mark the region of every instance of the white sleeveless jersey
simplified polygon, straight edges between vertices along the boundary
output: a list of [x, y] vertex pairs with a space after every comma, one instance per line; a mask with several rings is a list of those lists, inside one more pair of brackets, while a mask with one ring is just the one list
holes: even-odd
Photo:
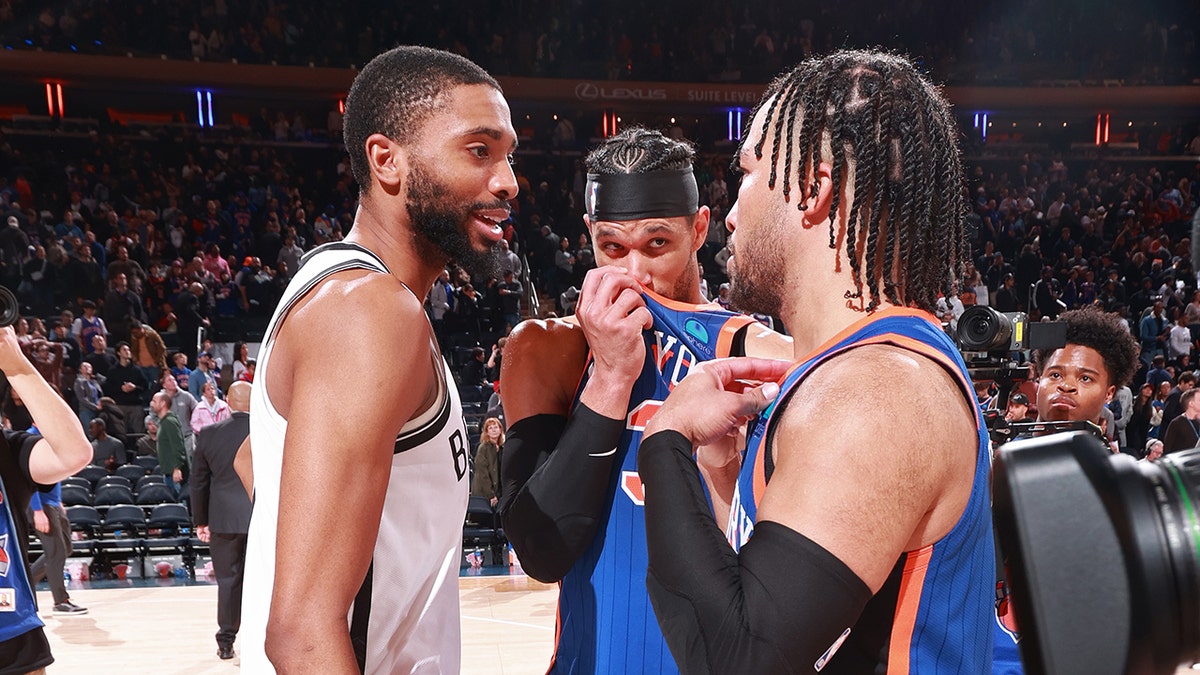
[[[437, 402], [405, 424], [396, 440], [389, 483], [371, 566], [346, 620], [362, 670], [366, 673], [459, 673], [461, 650], [458, 583], [462, 530], [468, 498], [467, 438], [457, 389], [435, 342], [431, 342], [430, 363], [442, 374]], [[273, 588], [283, 443], [288, 422], [272, 407], [265, 386], [275, 334], [294, 304], [330, 274], [347, 269], [366, 269], [388, 274], [386, 266], [373, 253], [357, 245], [343, 242], [323, 246], [309, 253], [286, 290], [267, 329], [258, 362], [257, 381], [251, 395], [251, 433], [255, 499], [248, 539], [240, 636], [243, 672], [274, 673], [264, 651], [265, 632]], [[314, 541], [310, 583], [322, 584], [322, 576], [339, 573], [338, 553]], [[354, 461], [349, 455], [334, 461]], [[353, 486], [330, 486], [334, 489], [348, 489]]]

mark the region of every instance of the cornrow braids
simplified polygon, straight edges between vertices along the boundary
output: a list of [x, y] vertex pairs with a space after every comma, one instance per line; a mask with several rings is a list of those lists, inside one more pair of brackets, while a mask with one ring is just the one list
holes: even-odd
[[[884, 52], [850, 50], [803, 62], [771, 83], [759, 109], [766, 105], [754, 151], [760, 160], [770, 134], [771, 164], [768, 186], [774, 189], [782, 156], [785, 201], [790, 201], [793, 169], [800, 189], [798, 209], [812, 193], [810, 185], [822, 162], [829, 162], [834, 190], [831, 206], [830, 248], [836, 248], [842, 200], [849, 198], [844, 245], [855, 288], [847, 291], [846, 298], [865, 298], [867, 312], [875, 310], [882, 300], [932, 311], [939, 293], [955, 293], [966, 251], [964, 232], [965, 210], [957, 136], [948, 105], [938, 89], [926, 80], [906, 58]], [[853, 194], [844, 194], [852, 182]]]
[[684, 169], [693, 165], [696, 150], [689, 142], [674, 140], [657, 131], [637, 126], [632, 126], [609, 138], [588, 154], [585, 162], [588, 173], [611, 175], [620, 174], [637, 174], [668, 170]]

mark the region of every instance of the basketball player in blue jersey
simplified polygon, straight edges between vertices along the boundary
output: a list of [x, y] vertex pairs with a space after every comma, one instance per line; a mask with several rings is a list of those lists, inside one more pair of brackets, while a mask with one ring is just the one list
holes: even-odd
[[495, 274], [503, 222], [518, 188], [510, 163], [517, 141], [509, 109], [496, 81], [473, 63], [457, 55], [420, 47], [399, 47], [376, 57], [358, 74], [346, 99], [344, 136], [353, 172], [360, 189], [356, 220], [345, 241], [321, 246], [305, 256], [267, 329], [252, 399], [251, 441], [255, 503], [248, 538], [241, 638], [243, 668], [253, 673], [458, 673], [461, 649], [457, 575], [461, 556], [461, 529], [468, 499], [467, 440], [456, 390], [421, 303], [450, 257], [479, 274]]
[[[641, 486], [635, 468], [641, 429], [671, 390], [697, 362], [739, 352], [790, 353], [788, 342], [750, 319], [706, 303], [700, 292], [696, 252], [706, 238], [710, 210], [699, 205], [691, 146], [649, 130], [632, 128], [608, 140], [589, 155], [585, 222], [592, 235], [598, 266], [584, 280], [575, 316], [566, 320], [522, 322], [506, 346], [502, 373], [504, 409], [512, 422], [502, 462], [504, 528], [525, 570], [540, 581], [561, 581], [553, 673], [676, 673], [645, 592], [646, 552]], [[727, 491], [711, 493], [712, 506], [725, 521], [740, 457], [731, 437], [700, 449], [699, 468], [705, 474], [724, 474]]]
[[[994, 563], [988, 480], [988, 438], [964, 364], [932, 313], [939, 291], [952, 292], [965, 257], [963, 188], [955, 124], [944, 98], [905, 59], [879, 52], [844, 51], [802, 63], [770, 84], [736, 159], [743, 178], [726, 222], [732, 234], [731, 303], [744, 310], [779, 315], [793, 332], [795, 351], [791, 367], [756, 359], [720, 360], [696, 366], [649, 422], [638, 457], [644, 485], [649, 556], [648, 590], [671, 651], [684, 673], [988, 673], [991, 664]], [[693, 447], [721, 437], [750, 416], [756, 416], [726, 530], [712, 523], [692, 457]], [[746, 381], [767, 383], [745, 390]]]
[[26, 515], [33, 492], [49, 492], [54, 484], [83, 468], [91, 460], [92, 450], [78, 418], [62, 398], [46, 381], [23, 352], [12, 327], [0, 327], [0, 371], [5, 376], [15, 398], [19, 398], [27, 409], [36, 429], [0, 429], [0, 672], [17, 674], [40, 673], [54, 661], [37, 609], [34, 588], [31, 584], [27, 553], [28, 524]]

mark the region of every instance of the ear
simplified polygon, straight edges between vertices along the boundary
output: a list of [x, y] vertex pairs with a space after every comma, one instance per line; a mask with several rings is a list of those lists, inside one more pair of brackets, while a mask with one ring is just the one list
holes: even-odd
[[594, 240], [593, 231], [593, 223], [585, 212], [582, 217], [590, 239]]
[[814, 190], [803, 203], [804, 223], [805, 228], [824, 223], [830, 216], [830, 212], [834, 187], [831, 175], [832, 169], [831, 165], [825, 162], [821, 162], [813, 179]]
[[691, 248], [693, 252], [697, 251], [704, 243], [707, 237], [708, 229], [711, 217], [711, 212], [708, 206], [700, 206], [691, 223], [692, 227], [693, 240]]
[[1106, 395], [1105, 402], [1106, 404], [1112, 401], [1114, 394], [1115, 396], [1116, 389], [1115, 385], [1110, 385], [1106, 391]]
[[385, 135], [376, 133], [369, 136], [365, 143], [366, 156], [369, 169], [372, 175], [380, 184], [386, 193], [393, 194], [398, 194], [408, 171], [407, 160], [404, 148]]

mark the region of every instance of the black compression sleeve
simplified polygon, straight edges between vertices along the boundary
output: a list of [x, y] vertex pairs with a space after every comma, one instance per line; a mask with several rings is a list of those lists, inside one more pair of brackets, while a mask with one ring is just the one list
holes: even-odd
[[545, 583], [560, 580], [592, 542], [603, 507], [615, 455], [615, 449], [625, 425], [625, 421], [603, 417], [579, 403], [569, 420], [557, 415], [538, 415], [518, 421], [508, 431], [502, 459], [501, 474], [503, 485], [501, 516], [505, 532], [528, 575]]
[[869, 588], [839, 559], [793, 529], [771, 521], [758, 521], [753, 536], [736, 554], [712, 518], [695, 467], [690, 442], [676, 431], [662, 431], [642, 440], [637, 461], [646, 496], [645, 511], [649, 557], [647, 587], [658, 621], [674, 658], [683, 674], [782, 673], [811, 672], [815, 664], [857, 619], [871, 596]]

